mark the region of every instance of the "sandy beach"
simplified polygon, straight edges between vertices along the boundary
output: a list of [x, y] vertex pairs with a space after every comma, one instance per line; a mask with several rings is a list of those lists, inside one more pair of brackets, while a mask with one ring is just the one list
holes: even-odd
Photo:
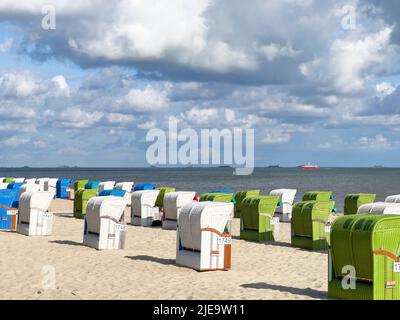
[[[327, 254], [307, 251], [290, 247], [290, 224], [281, 224], [281, 241], [277, 243], [255, 243], [239, 240], [239, 219], [234, 219], [233, 232], [235, 238], [233, 243], [232, 270], [216, 272], [198, 272], [175, 264], [176, 232], [153, 228], [135, 227], [129, 225], [125, 250], [113, 251], [99, 251], [82, 245], [83, 233], [83, 220], [74, 219], [72, 215], [63, 213], [55, 217], [53, 235], [48, 237], [28, 237], [14, 233], [0, 232], [0, 245], [2, 249], [0, 264], [2, 270], [0, 299], [204, 299], [208, 300], [217, 299], [326, 299], [327, 283]], [[54, 288], [48, 288], [47, 281], [50, 271], [55, 270], [56, 281]]]

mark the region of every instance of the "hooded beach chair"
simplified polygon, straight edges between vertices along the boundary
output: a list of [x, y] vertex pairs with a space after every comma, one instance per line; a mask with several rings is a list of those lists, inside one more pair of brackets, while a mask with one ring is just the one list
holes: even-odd
[[16, 208], [16, 204], [19, 200], [19, 196], [16, 190], [0, 190], [0, 230], [5, 231], [16, 231], [17, 219], [18, 209]]
[[161, 222], [162, 217], [161, 216], [159, 208], [155, 206], [158, 195], [160, 191], [158, 190], [145, 190], [141, 191], [136, 191], [132, 193], [131, 202], [131, 224], [137, 226], [141, 226], [148, 227], [152, 225], [157, 222]]
[[201, 271], [229, 270], [231, 267], [231, 250], [232, 238], [230, 234], [226, 232], [227, 223], [230, 219], [231, 212], [233, 212], [233, 203], [207, 202], [193, 202], [182, 207], [178, 219], [176, 264]]
[[163, 204], [164, 208], [164, 213], [162, 223], [162, 228], [164, 229], [173, 230], [177, 230], [177, 221], [182, 207], [193, 202], [194, 202], [194, 198], [196, 194], [195, 192], [187, 191], [180, 191], [178, 192], [170, 192], [165, 195]]
[[114, 190], [104, 190], [98, 193], [98, 195], [99, 197], [110, 196], [120, 197], [125, 198], [126, 192], [127, 191], [122, 190], [118, 190], [112, 189]]
[[272, 196], [279, 196], [280, 200], [276, 210], [276, 214], [282, 222], [289, 222], [291, 219], [293, 204], [297, 193], [297, 189], [275, 189], [270, 192], [271, 197]]
[[[361, 300], [400, 300], [400, 294], [400, 217], [395, 215], [358, 214], [338, 217], [332, 226], [331, 233], [331, 242], [329, 254], [329, 268], [328, 297], [332, 299]], [[351, 274], [349, 267], [353, 268]], [[349, 286], [351, 281], [353, 285]]]
[[279, 219], [274, 217], [275, 212], [279, 201], [279, 196], [256, 196], [252, 197], [247, 197], [243, 200], [241, 210], [241, 222], [240, 239], [251, 241], [275, 241], [279, 240]]
[[85, 189], [85, 185], [90, 181], [88, 180], [78, 180], [74, 182], [74, 187], [75, 195], [77, 191], [81, 189]]
[[24, 183], [25, 179], [26, 178], [19, 177], [21, 178], [14, 178], [12, 181], [12, 183]]
[[5, 178], [4, 178], [3, 182], [8, 184], [13, 182], [14, 178], [12, 177], [7, 177]]
[[115, 185], [115, 181], [102, 181], [104, 182], [100, 182], [98, 189], [99, 189], [99, 192], [106, 190], [111, 190], [113, 189]]
[[4, 190], [7, 189], [9, 183], [7, 183], [1, 182], [0, 185], [0, 190]]
[[234, 217], [236, 218], [240, 218], [241, 216], [241, 212], [242, 204], [243, 200], [247, 197], [258, 196], [260, 195], [260, 190], [245, 190], [247, 191], [242, 191], [236, 192], [234, 196], [235, 200], [235, 208]]
[[72, 180], [70, 179], [60, 179], [57, 181], [56, 188], [56, 198], [61, 199], [69, 199], [69, 195], [68, 190], [69, 189], [72, 182]]
[[114, 190], [121, 190], [126, 191], [125, 196], [125, 198], [127, 202], [127, 206], [131, 206], [131, 196], [134, 185], [134, 182], [119, 182], [121, 183], [117, 183], [114, 187]]
[[45, 191], [45, 183], [51, 178], [46, 177], [44, 178], [39, 178], [36, 180], [36, 184], [40, 185], [42, 190]]
[[[102, 196], [100, 197], [95, 197], [90, 199], [87, 205], [87, 209], [85, 219], [85, 223], [83, 243], [85, 245], [100, 250], [104, 250], [123, 249], [125, 245], [125, 236], [127, 228], [126, 224], [123, 221], [123, 215], [126, 204], [124, 197], [108, 196]], [[107, 192], [108, 190], [102, 191]]]
[[19, 218], [18, 216], [17, 232], [29, 236], [48, 236], [52, 234], [53, 220], [53, 214], [47, 211], [49, 208], [54, 196], [52, 192], [40, 191], [42, 192], [26, 192], [21, 195], [20, 199]]
[[334, 205], [333, 206], [332, 212], [336, 212], [337, 210], [335, 202], [334, 203], [335, 198], [332, 191], [311, 191], [310, 192], [306, 192], [303, 196], [302, 200], [303, 202], [310, 201], [321, 201], [323, 202], [332, 201]]
[[370, 203], [363, 205], [358, 209], [357, 214], [381, 214], [385, 215], [394, 214], [400, 214], [400, 203], [382, 202], [376, 202], [374, 203]]
[[59, 179], [57, 178], [50, 178], [44, 182], [44, 191], [46, 191], [53, 192], [54, 196], [56, 196], [57, 190], [57, 183]]
[[25, 179], [24, 184], [30, 185], [32, 184], [36, 184], [36, 180], [38, 179], [34, 178], [27, 178], [29, 179]]
[[162, 187], [156, 189], [160, 191], [159, 193], [156, 200], [156, 204], [155, 205], [161, 209], [159, 210], [162, 210], [164, 201], [164, 198], [166, 194], [170, 193], [175, 191], [175, 188], [169, 187]]
[[155, 190], [156, 188], [157, 187], [153, 184], [147, 183], [143, 183], [135, 185], [133, 191], [138, 191], [151, 190]]
[[400, 203], [400, 195], [391, 195], [393, 196], [388, 196], [385, 200], [385, 202], [394, 203]]
[[98, 192], [98, 190], [99, 182], [95, 181], [91, 182], [87, 182], [84, 189], [78, 189], [78, 190], [75, 195], [74, 200], [74, 217], [78, 218], [79, 219], [83, 219], [86, 213], [86, 209], [88, 201], [92, 198], [97, 196]]
[[200, 197], [199, 201], [201, 202], [206, 201], [221, 202], [225, 202], [230, 203], [230, 202], [234, 203], [234, 195], [231, 193], [221, 193], [213, 192], [209, 193], [210, 192], [203, 194]]
[[334, 205], [334, 201], [303, 201], [297, 203], [293, 206], [291, 224], [291, 243], [293, 247], [311, 250], [326, 250], [329, 243], [329, 221]]
[[37, 184], [23, 184], [21, 187], [19, 192], [20, 196], [25, 192], [33, 192], [44, 191], [41, 188], [41, 186]]
[[344, 208], [344, 215], [348, 215], [357, 214], [358, 209], [363, 205], [366, 204], [375, 202], [376, 194], [365, 194], [359, 193], [361, 194], [349, 194], [345, 197]]

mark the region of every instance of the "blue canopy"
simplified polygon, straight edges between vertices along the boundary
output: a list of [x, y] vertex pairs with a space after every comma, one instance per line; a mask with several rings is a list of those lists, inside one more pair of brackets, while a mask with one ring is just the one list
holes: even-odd
[[100, 182], [98, 181], [91, 181], [87, 183], [86, 182], [85, 189], [95, 189], [99, 188]]
[[10, 183], [9, 185], [8, 183], [7, 189], [10, 190], [18, 190], [18, 192], [23, 184], [24, 186], [24, 183]]
[[100, 198], [101, 197], [106, 196], [111, 196], [124, 197], [126, 193], [126, 191], [122, 190], [104, 190], [99, 193]]
[[0, 204], [10, 207], [17, 208], [19, 207], [19, 190], [13, 189], [7, 189], [3, 190], [0, 190]]
[[211, 190], [207, 192], [210, 193], [218, 193], [229, 194], [233, 194], [235, 193], [234, 190], [228, 189], [223, 189], [219, 190]]
[[135, 191], [151, 190], [155, 190], [156, 188], [157, 187], [153, 184], [147, 183], [143, 183], [135, 185], [134, 190]]
[[56, 188], [56, 197], [59, 198], [64, 199], [68, 199], [69, 197], [67, 190], [68, 186], [72, 183], [72, 180], [70, 179], [60, 179], [57, 181]]

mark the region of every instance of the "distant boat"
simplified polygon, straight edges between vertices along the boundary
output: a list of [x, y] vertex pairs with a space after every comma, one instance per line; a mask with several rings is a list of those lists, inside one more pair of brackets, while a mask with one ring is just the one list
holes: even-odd
[[304, 165], [300, 167], [304, 170], [320, 170], [320, 166], [316, 165], [312, 165], [308, 164], [309, 165]]

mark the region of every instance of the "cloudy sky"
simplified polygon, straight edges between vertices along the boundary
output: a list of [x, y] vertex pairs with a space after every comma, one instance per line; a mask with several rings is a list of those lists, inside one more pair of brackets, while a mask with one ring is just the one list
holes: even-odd
[[[145, 152], [149, 144], [144, 140], [149, 129], [157, 128], [165, 129], [171, 116], [178, 120], [179, 128], [254, 128], [256, 165], [261, 166], [276, 164], [291, 166], [310, 162], [325, 166], [368, 166], [373, 165], [400, 166], [400, 2], [393, 0], [347, 0], [343, 1], [319, 0], [195, 0], [86, 0], [80, 1], [54, 0], [0, 0], [0, 13], [0, 166], [48, 166], [69, 165], [92, 166], [146, 166]], [[42, 29], [43, 6], [52, 4], [56, 11], [56, 30]], [[355, 18], [351, 14], [351, 7], [355, 8]]]

